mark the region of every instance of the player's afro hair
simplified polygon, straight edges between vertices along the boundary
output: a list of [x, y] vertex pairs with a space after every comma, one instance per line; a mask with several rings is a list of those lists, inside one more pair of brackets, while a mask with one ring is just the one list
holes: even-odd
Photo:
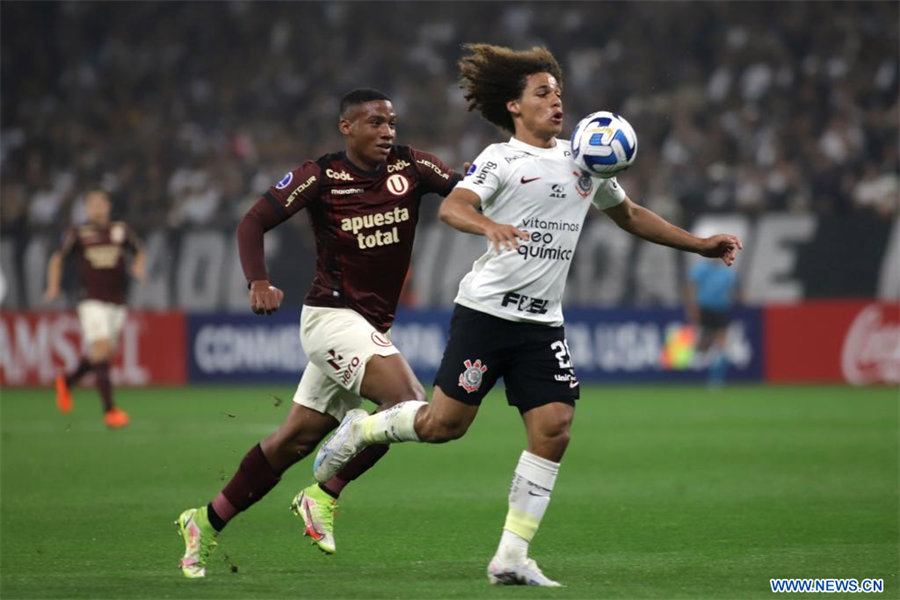
[[367, 102], [379, 100], [385, 100], [390, 101], [389, 97], [381, 91], [370, 88], [361, 88], [350, 91], [340, 99], [339, 114], [342, 118], [345, 115], [348, 108]]
[[548, 48], [535, 46], [531, 50], [515, 51], [509, 48], [487, 44], [467, 44], [462, 47], [470, 53], [458, 60], [460, 85], [466, 92], [465, 99], [468, 103], [468, 111], [478, 110], [487, 121], [514, 134], [514, 121], [505, 104], [509, 101], [520, 98], [526, 86], [527, 75], [546, 72], [554, 76], [561, 86], [562, 82], [561, 68]]

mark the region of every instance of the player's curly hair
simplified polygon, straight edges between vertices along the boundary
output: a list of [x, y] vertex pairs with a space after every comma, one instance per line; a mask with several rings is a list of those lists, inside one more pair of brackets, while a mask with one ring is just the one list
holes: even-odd
[[505, 106], [508, 101], [520, 98], [526, 86], [527, 76], [544, 72], [552, 74], [562, 86], [562, 71], [554, 56], [547, 48], [535, 46], [531, 50], [516, 51], [506, 47], [480, 43], [462, 46], [470, 53], [458, 60], [460, 87], [466, 91], [465, 99], [468, 103], [468, 111], [477, 110], [489, 122], [503, 129], [514, 133], [515, 128], [513, 118]]

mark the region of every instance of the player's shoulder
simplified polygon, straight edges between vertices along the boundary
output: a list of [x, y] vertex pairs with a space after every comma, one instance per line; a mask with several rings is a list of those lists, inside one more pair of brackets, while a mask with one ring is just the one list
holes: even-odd
[[411, 159], [417, 170], [423, 173], [432, 172], [444, 180], [448, 180], [453, 173], [453, 169], [448, 166], [446, 162], [433, 153], [413, 147], [407, 146], [406, 148]]

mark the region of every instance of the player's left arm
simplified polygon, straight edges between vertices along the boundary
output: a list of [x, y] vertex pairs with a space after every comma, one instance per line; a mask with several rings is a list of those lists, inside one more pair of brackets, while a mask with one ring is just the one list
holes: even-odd
[[604, 213], [612, 219], [620, 228], [646, 240], [685, 251], [693, 252], [709, 258], [720, 258], [727, 265], [732, 265], [738, 252], [743, 246], [736, 236], [728, 234], [719, 234], [704, 238], [695, 236], [685, 230], [670, 223], [652, 211], [636, 204], [626, 197], [622, 202], [614, 206], [604, 209]]
[[127, 233], [128, 245], [134, 253], [131, 265], [131, 275], [142, 284], [146, 281], [146, 253], [143, 244], [134, 231], [128, 226]]

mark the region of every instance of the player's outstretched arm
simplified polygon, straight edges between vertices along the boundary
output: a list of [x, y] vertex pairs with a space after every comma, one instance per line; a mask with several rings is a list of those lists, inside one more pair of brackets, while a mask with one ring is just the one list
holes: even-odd
[[481, 202], [477, 194], [467, 189], [455, 188], [444, 200], [440, 206], [439, 217], [445, 223], [463, 232], [483, 235], [491, 241], [495, 252], [499, 253], [502, 250], [512, 250], [518, 248], [519, 240], [527, 241], [528, 233], [519, 229], [512, 225], [500, 224], [485, 216], [477, 210]]
[[637, 236], [652, 242], [712, 258], [720, 258], [729, 266], [734, 262], [737, 253], [742, 247], [740, 240], [735, 236], [727, 234], [720, 234], [706, 238], [700, 238], [691, 234], [685, 230], [670, 223], [655, 213], [632, 202], [628, 197], [623, 202], [604, 211], [619, 227]]
[[49, 303], [56, 299], [60, 293], [60, 287], [62, 272], [62, 265], [63, 257], [61, 251], [55, 251], [51, 256], [48, 263], [46, 278], [46, 288], [44, 294], [44, 301]]
[[134, 278], [142, 284], [146, 281], [146, 254], [142, 248], [135, 253], [131, 268], [131, 273]]
[[278, 309], [283, 299], [283, 292], [270, 284], [265, 264], [264, 249], [264, 233], [285, 220], [289, 216], [275, 210], [271, 202], [265, 198], [261, 198], [247, 212], [238, 226], [237, 233], [238, 247], [242, 268], [250, 288], [249, 297], [251, 310], [257, 314], [271, 314]]

